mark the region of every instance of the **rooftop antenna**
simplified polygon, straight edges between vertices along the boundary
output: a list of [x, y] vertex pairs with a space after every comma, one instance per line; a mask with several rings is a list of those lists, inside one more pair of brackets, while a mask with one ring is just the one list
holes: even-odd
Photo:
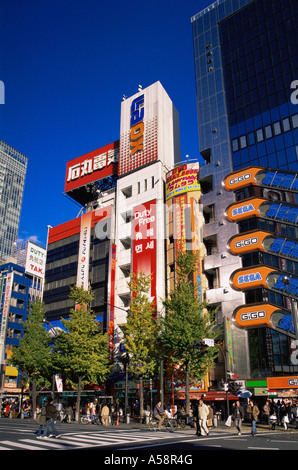
[[139, 92], [143, 90], [142, 84], [141, 86], [139, 83], [138, 90]]

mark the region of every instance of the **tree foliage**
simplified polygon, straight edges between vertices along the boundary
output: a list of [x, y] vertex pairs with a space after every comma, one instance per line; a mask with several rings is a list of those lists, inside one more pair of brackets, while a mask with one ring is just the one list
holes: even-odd
[[93, 293], [89, 291], [85, 291], [82, 287], [73, 286], [71, 290], [70, 297], [75, 303], [75, 308], [71, 309], [69, 319], [63, 319], [62, 322], [66, 331], [62, 331], [56, 342], [56, 366], [57, 370], [61, 369], [68, 383], [74, 386], [80, 382], [81, 387], [87, 384], [100, 382], [105, 380], [110, 371], [109, 357], [108, 352], [108, 335], [100, 331], [100, 326], [90, 306], [93, 298]]
[[149, 294], [151, 281], [150, 277], [141, 272], [137, 274], [133, 274], [128, 284], [131, 294], [131, 302], [127, 317], [127, 323], [121, 327], [124, 334], [124, 338], [125, 350], [129, 357], [129, 370], [131, 374], [140, 380], [140, 415], [143, 416], [143, 378], [147, 378], [153, 376], [157, 367], [157, 359], [158, 349], [157, 345], [158, 337], [158, 326], [154, 303], [150, 301]]
[[205, 375], [213, 365], [217, 352], [216, 348], [208, 347], [203, 348], [194, 346], [199, 342], [204, 342], [205, 338], [214, 339], [218, 333], [214, 327], [214, 317], [215, 311], [211, 310], [206, 302], [202, 302], [198, 293], [198, 286], [193, 283], [193, 274], [196, 268], [197, 256], [190, 251], [178, 254], [175, 285], [169, 296], [164, 302], [166, 313], [165, 317], [161, 319], [161, 334], [162, 342], [165, 348], [167, 356], [173, 370], [179, 370], [184, 376], [186, 387], [186, 395], [189, 395], [189, 379], [203, 379]]
[[42, 387], [49, 386], [52, 372], [52, 365], [53, 351], [50, 345], [52, 341], [51, 336], [46, 330], [43, 325], [45, 316], [45, 308], [40, 298], [37, 298], [30, 303], [30, 310], [25, 322], [23, 322], [24, 329], [24, 333], [17, 346], [13, 346], [12, 351], [12, 356], [8, 363], [19, 368], [19, 370], [27, 376], [30, 384], [32, 385], [33, 403], [33, 410], [35, 413], [36, 405], [36, 389]]

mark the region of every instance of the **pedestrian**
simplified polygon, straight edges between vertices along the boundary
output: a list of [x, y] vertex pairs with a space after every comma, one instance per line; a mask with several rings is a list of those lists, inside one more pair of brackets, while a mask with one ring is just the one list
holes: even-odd
[[207, 426], [207, 420], [209, 412], [208, 406], [204, 403], [202, 399], [199, 400], [198, 413], [198, 422], [201, 435], [209, 435], [209, 430]]
[[[44, 432], [44, 438], [46, 438], [54, 436], [55, 438], [59, 438], [60, 436], [55, 426], [55, 421], [57, 418], [57, 410], [53, 403], [53, 399], [50, 398], [46, 406], [46, 426]], [[54, 434], [50, 434], [50, 427], [53, 433]]]
[[103, 409], [102, 407], [101, 414], [102, 422], [103, 426], [107, 426], [108, 424], [109, 415], [110, 413], [109, 408], [106, 403], [105, 405], [104, 403]]
[[69, 405], [66, 409], [66, 411], [67, 423], [71, 423], [72, 418], [73, 414], [73, 409], [71, 405]]
[[244, 419], [244, 410], [242, 406], [240, 404], [239, 400], [237, 400], [233, 410], [233, 414], [232, 415], [234, 420], [235, 426], [238, 432], [238, 435], [241, 435], [241, 426]]
[[263, 414], [265, 422], [265, 424], [268, 424], [269, 426], [270, 420], [270, 406], [269, 401], [266, 401], [265, 405], [263, 407]]
[[161, 407], [161, 401], [159, 401], [156, 405], [153, 412], [154, 417], [159, 421], [158, 428], [160, 431], [163, 421], [165, 420], [166, 416], [165, 410]]
[[277, 415], [275, 411], [271, 414], [270, 418], [271, 428], [273, 430], [275, 430], [275, 428], [277, 421]]
[[208, 406], [209, 414], [208, 412], [207, 423], [208, 428], [214, 427], [213, 426], [213, 422], [214, 414], [213, 409], [210, 405], [206, 405]]
[[40, 413], [37, 418], [37, 424], [39, 424], [39, 428], [37, 432], [36, 437], [37, 439], [41, 439], [42, 438], [41, 434], [43, 430], [46, 425], [47, 421], [46, 416], [46, 406], [44, 405], [41, 409]]
[[247, 409], [251, 422], [251, 435], [253, 436], [256, 434], [257, 430], [256, 425], [259, 413], [260, 413], [259, 409], [255, 402], [252, 400], [250, 400]]
[[298, 429], [298, 403], [296, 402], [293, 407], [293, 413], [294, 423], [296, 424], [295, 429]]

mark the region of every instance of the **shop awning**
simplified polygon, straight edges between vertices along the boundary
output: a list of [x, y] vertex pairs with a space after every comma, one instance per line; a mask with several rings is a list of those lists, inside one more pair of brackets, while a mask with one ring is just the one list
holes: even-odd
[[[209, 392], [202, 394], [204, 395], [203, 399], [205, 400], [203, 401], [226, 401], [226, 392], [224, 391], [209, 391]], [[228, 395], [228, 399], [231, 400], [238, 400], [238, 397], [235, 395], [229, 392]]]

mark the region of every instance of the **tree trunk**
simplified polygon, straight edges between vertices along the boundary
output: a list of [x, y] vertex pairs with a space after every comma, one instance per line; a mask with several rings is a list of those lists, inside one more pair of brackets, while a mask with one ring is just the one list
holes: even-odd
[[34, 378], [32, 381], [32, 409], [33, 419], [36, 419], [36, 411], [37, 405], [36, 407], [37, 391], [36, 381]]
[[75, 421], [78, 422], [79, 422], [80, 410], [81, 392], [81, 384], [82, 380], [80, 376], [78, 379], [77, 400], [76, 407], [76, 409]]
[[190, 388], [189, 373], [188, 364], [186, 367], [185, 386], [185, 397], [186, 411], [186, 415], [189, 416], [190, 416]]
[[143, 421], [144, 413], [144, 405], [143, 388], [143, 378], [141, 375], [140, 380], [140, 423], [144, 422]]

